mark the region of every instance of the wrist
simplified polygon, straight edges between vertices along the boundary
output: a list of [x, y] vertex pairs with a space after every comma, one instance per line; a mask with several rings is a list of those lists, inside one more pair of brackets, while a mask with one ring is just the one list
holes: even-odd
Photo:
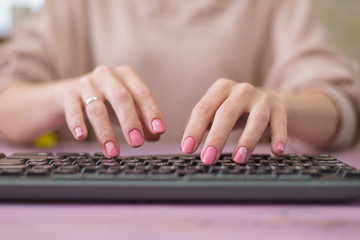
[[322, 147], [327, 146], [335, 136], [339, 125], [339, 113], [336, 106], [326, 93], [315, 91], [306, 91], [302, 92], [290, 92], [286, 94], [288, 110], [288, 134], [301, 140], [309, 143], [315, 146]]

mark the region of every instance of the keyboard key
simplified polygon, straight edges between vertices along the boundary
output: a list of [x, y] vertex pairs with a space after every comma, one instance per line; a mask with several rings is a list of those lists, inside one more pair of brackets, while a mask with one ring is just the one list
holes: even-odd
[[271, 157], [270, 154], [252, 154], [251, 157], [257, 158], [261, 158], [265, 160], [269, 159]]
[[14, 168], [19, 169], [25, 169], [29, 166], [28, 165], [22, 164], [20, 165], [0, 165], [0, 170], [5, 169], [16, 169]]
[[26, 160], [24, 159], [0, 159], [0, 165], [18, 165], [25, 164]]
[[1, 176], [19, 176], [23, 175], [24, 171], [24, 169], [20, 168], [5, 168], [4, 170], [4, 168], [0, 170]]
[[66, 153], [64, 152], [60, 152], [55, 155], [58, 157], [64, 158], [73, 157], [84, 157], [89, 158], [91, 155], [89, 153], [81, 152], [70, 152]]
[[92, 166], [87, 166], [83, 167], [83, 173], [94, 173], [101, 167], [96, 165], [90, 165]]
[[355, 169], [350, 169], [352, 170], [345, 171], [343, 172], [342, 177], [353, 179], [360, 179], [360, 171]]
[[300, 171], [299, 174], [304, 175], [319, 176], [320, 176], [320, 172], [316, 169], [305, 169], [307, 170]]
[[35, 166], [44, 165], [48, 165], [48, 161], [44, 160], [46, 161], [28, 161], [26, 164], [31, 167]]
[[53, 169], [54, 167], [50, 165], [36, 165], [38, 166], [34, 166], [33, 169], [45, 169], [49, 171]]
[[45, 176], [50, 174], [50, 173], [49, 169], [28, 169], [27, 174], [27, 176]]
[[125, 169], [124, 172], [126, 174], [144, 174], [146, 173], [145, 170], [139, 169]]
[[56, 162], [52, 163], [52, 166], [57, 167], [67, 166], [71, 166], [74, 165], [70, 162], [64, 162], [66, 161], [62, 162]]
[[84, 162], [76, 163], [77, 162], [73, 163], [77, 166], [81, 167], [81, 168], [89, 166], [95, 166], [97, 165], [93, 162]]
[[78, 173], [79, 171], [79, 167], [75, 166], [62, 166], [58, 167], [58, 168], [54, 170], [54, 174], [69, 174]]

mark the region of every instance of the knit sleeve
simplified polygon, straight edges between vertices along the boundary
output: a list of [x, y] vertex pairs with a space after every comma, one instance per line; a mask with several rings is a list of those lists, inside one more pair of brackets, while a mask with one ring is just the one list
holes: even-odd
[[358, 117], [360, 110], [360, 87], [359, 72], [357, 64], [343, 56], [329, 43], [322, 24], [314, 12], [310, 0], [296, 0], [290, 1], [284, 0], [280, 0], [274, 10], [272, 26], [272, 36], [270, 40], [274, 55], [273, 65], [265, 83], [266, 87], [279, 89], [285, 91], [293, 91], [318, 90], [327, 94], [337, 106], [341, 116], [340, 126], [330, 147], [337, 148], [348, 146], [352, 144], [357, 138], [357, 134]]

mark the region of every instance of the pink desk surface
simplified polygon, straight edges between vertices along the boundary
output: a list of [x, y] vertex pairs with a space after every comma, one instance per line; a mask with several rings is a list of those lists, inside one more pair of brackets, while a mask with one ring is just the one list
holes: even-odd
[[[340, 204], [276, 204], [272, 203], [254, 204], [249, 203], [229, 204], [222, 203], [212, 204], [170, 203], [166, 204], [126, 203], [62, 203], [0, 202], [0, 240], [15, 239], [48, 239], [52, 240], [59, 239], [181, 239], [290, 239], [298, 240], [317, 239], [342, 239], [360, 239], [360, 203]], [[162, 145], [148, 144], [138, 149], [133, 149], [123, 146], [122, 155], [169, 153], [180, 153], [178, 144], [170, 144]], [[86, 151], [92, 153], [100, 150], [97, 144], [68, 144], [64, 143], [50, 151]], [[360, 168], [360, 153], [353, 150], [348, 150], [341, 152], [334, 152], [333, 155], [346, 162]], [[0, 144], [0, 152], [9, 153], [19, 151], [40, 151], [33, 149]], [[269, 152], [267, 145], [260, 145], [255, 152]], [[224, 151], [232, 151], [231, 146], [227, 146]]]

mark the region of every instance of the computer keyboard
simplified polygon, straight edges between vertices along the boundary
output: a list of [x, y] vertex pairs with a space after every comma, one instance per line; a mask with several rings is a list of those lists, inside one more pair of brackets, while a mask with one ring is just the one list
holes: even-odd
[[280, 157], [267, 154], [253, 154], [245, 165], [232, 162], [231, 154], [222, 154], [220, 158], [216, 164], [209, 166], [202, 163], [199, 155], [177, 155], [135, 156], [108, 158], [101, 153], [90, 154], [86, 153], [15, 153], [7, 156], [0, 153], [0, 200], [16, 199], [51, 200], [62, 200], [66, 199], [81, 200], [212, 200], [220, 201], [235, 200], [258, 200], [262, 201], [282, 200], [298, 201], [351, 200], [360, 199], [360, 171], [348, 165], [328, 154], [308, 155], [285, 154]]

